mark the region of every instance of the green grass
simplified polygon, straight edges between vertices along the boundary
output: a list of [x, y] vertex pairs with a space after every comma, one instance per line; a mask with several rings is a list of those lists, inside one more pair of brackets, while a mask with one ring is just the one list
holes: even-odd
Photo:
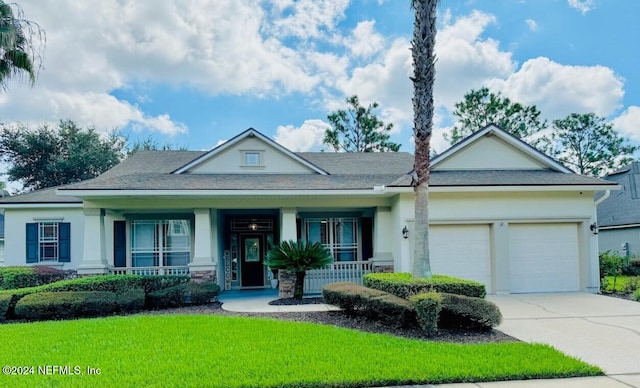
[[[484, 381], [601, 375], [601, 370], [565, 355], [546, 345], [519, 343], [472, 344], [468, 345], [412, 340], [307, 323], [298, 323], [266, 319], [199, 315], [175, 315], [159, 316], [135, 315], [135, 316], [48, 322], [6, 324], [0, 327], [0, 358], [4, 364], [20, 366], [36, 366], [36, 374], [27, 376], [0, 376], [0, 386], [22, 387], [53, 386], [151, 386], [273, 387], [344, 387]], [[46, 365], [74, 366], [100, 368], [101, 375], [61, 376], [37, 375], [37, 367]]]
[[[614, 276], [606, 276], [605, 279], [607, 285], [606, 290], [608, 292], [624, 293], [630, 291], [626, 289], [627, 283], [633, 283], [640, 286], [640, 277], [636, 276], [626, 276], [617, 276], [615, 280], [615, 290], [614, 287]], [[632, 293], [635, 290], [631, 290]]]

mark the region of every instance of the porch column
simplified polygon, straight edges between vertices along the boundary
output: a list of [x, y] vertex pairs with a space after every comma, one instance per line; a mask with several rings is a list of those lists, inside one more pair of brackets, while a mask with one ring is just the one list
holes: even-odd
[[298, 240], [297, 231], [297, 225], [296, 221], [297, 209], [295, 208], [281, 208], [280, 241], [291, 240]]
[[188, 264], [192, 279], [199, 281], [216, 281], [216, 264], [212, 255], [212, 249], [214, 244], [217, 245], [217, 239], [212, 245], [212, 239], [215, 239], [212, 229], [212, 221], [215, 221], [216, 213], [213, 214], [214, 220], [212, 220], [211, 210], [207, 208], [205, 209], [194, 209], [195, 220], [194, 245], [194, 254], [192, 262]]
[[105, 274], [109, 272], [110, 266], [107, 261], [106, 254], [104, 217], [104, 209], [94, 208], [84, 208], [84, 235], [83, 258], [82, 262], [77, 268], [78, 275], [86, 275]]
[[393, 240], [402, 238], [400, 232], [392, 230], [393, 223], [392, 216], [391, 207], [377, 207], [376, 209], [373, 236], [373, 259], [381, 266], [389, 266], [393, 267], [393, 263], [392, 244]]

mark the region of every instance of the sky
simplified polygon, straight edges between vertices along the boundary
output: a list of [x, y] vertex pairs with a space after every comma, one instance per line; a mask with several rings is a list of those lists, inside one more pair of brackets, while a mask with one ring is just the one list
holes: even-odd
[[[414, 17], [408, 0], [155, 0], [15, 0], [23, 8], [25, 18], [35, 21], [47, 32], [43, 65], [34, 88], [19, 80], [11, 81], [6, 91], [0, 93], [0, 123], [34, 125], [68, 119], [106, 134], [116, 128], [133, 140], [149, 138], [194, 150], [209, 150], [251, 127], [294, 151], [322, 151], [322, 138], [328, 126], [327, 114], [345, 107], [345, 98], [356, 93], [364, 104], [379, 102], [379, 118], [394, 124], [391, 140], [401, 144], [401, 151], [412, 152], [412, 61], [410, 49]], [[640, 56], [638, 51], [640, 0], [441, 0], [438, 10], [437, 54], [433, 150], [443, 152], [449, 145], [442, 137], [455, 123], [451, 112], [467, 91], [485, 86], [525, 105], [535, 105], [549, 121], [575, 113], [594, 113], [603, 117], [634, 144], [640, 144]]]

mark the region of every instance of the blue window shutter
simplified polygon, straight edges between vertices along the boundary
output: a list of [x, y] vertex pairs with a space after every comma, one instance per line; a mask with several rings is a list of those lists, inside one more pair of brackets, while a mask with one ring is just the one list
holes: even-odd
[[114, 267], [126, 267], [126, 221], [114, 221]]
[[38, 223], [26, 223], [26, 263], [38, 263]]
[[59, 236], [58, 240], [59, 257], [58, 262], [70, 262], [70, 223], [59, 223]]

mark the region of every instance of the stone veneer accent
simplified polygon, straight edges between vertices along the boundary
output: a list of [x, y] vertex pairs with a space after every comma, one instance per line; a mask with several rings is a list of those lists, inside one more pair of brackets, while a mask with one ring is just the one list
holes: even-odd
[[390, 273], [394, 272], [394, 266], [392, 265], [384, 265], [380, 266], [374, 266], [372, 272], [379, 273]]
[[216, 272], [213, 270], [197, 271], [192, 271], [194, 270], [190, 271], [191, 280], [197, 283], [210, 282], [216, 282]]
[[280, 269], [278, 274], [279, 278], [279, 298], [293, 298], [294, 293], [294, 289], [296, 278], [295, 272]]

